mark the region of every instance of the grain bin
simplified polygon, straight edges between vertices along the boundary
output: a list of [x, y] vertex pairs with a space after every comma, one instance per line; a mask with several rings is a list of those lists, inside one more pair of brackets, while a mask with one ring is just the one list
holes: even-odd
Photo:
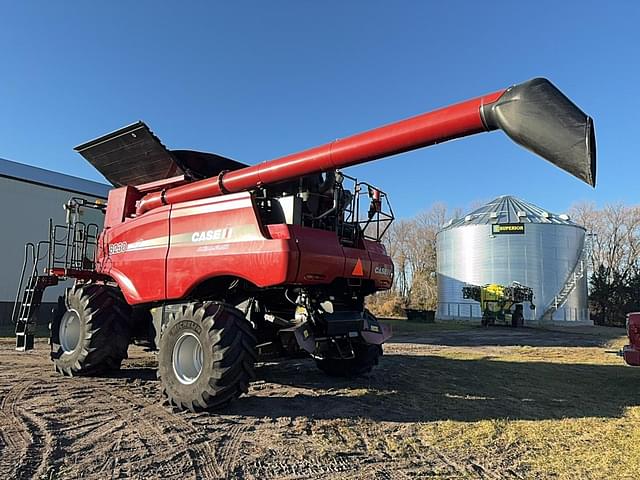
[[525, 321], [530, 323], [543, 322], [590, 322], [587, 299], [587, 281], [585, 245], [586, 233], [584, 228], [571, 221], [567, 215], [557, 215], [512, 196], [501, 196], [461, 218], [452, 220], [438, 233], [436, 243], [438, 272], [438, 307], [436, 317], [441, 320], [454, 319], [479, 320], [482, 316], [479, 303], [463, 299], [462, 287], [467, 284], [481, 285], [491, 283], [507, 285], [515, 281], [533, 288], [536, 310], [525, 309]]

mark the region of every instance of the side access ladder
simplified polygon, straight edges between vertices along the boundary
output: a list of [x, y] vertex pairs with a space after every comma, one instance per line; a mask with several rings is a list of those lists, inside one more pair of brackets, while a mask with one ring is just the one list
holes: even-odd
[[11, 319], [15, 325], [16, 343], [16, 351], [27, 351], [34, 348], [34, 335], [38, 311], [41, 306], [45, 289], [69, 278], [90, 279], [96, 277], [95, 268], [95, 257], [99, 228], [96, 224], [87, 224], [77, 221], [63, 225], [55, 225], [49, 220], [49, 239], [36, 243], [26, 243], [24, 260]]
[[[40, 275], [38, 269], [38, 262], [40, 254], [40, 249], [44, 246], [48, 246], [48, 242], [40, 242], [37, 247], [32, 243], [25, 244], [25, 256], [17, 296], [12, 315], [12, 319], [15, 324], [16, 344], [16, 350], [21, 351], [26, 351], [34, 348], [34, 333], [36, 322], [36, 316], [42, 301], [44, 290], [49, 286], [57, 285], [58, 281], [58, 277], [46, 274]], [[31, 265], [30, 274], [25, 284], [23, 285], [26, 271], [30, 263]], [[22, 290], [22, 298], [19, 297]]]

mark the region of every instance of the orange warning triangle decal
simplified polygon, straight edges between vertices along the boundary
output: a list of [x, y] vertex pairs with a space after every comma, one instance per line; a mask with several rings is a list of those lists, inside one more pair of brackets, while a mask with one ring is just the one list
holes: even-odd
[[358, 258], [353, 270], [352, 273], [353, 276], [362, 276], [364, 275], [362, 262], [360, 258]]

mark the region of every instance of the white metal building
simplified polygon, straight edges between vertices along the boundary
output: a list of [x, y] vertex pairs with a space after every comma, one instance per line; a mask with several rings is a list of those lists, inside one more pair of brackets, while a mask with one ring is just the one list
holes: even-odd
[[460, 218], [452, 220], [437, 234], [438, 296], [438, 309], [436, 314], [439, 319], [466, 319], [479, 320], [482, 316], [479, 303], [463, 298], [462, 287], [467, 284], [482, 285], [493, 283], [507, 285], [515, 281], [532, 288], [534, 292], [535, 310], [524, 309], [525, 323], [560, 322], [569, 324], [590, 323], [587, 298], [586, 245], [586, 233], [583, 227], [575, 223], [565, 214], [554, 214], [530, 203], [511, 196], [502, 196]]
[[[0, 273], [0, 325], [5, 325], [9, 323], [24, 257], [24, 245], [28, 242], [36, 242], [48, 238], [49, 218], [53, 219], [54, 223], [64, 224], [66, 216], [63, 206], [71, 197], [78, 197], [93, 201], [106, 198], [110, 187], [107, 185], [3, 159], [0, 159], [0, 219], [2, 234], [0, 238], [0, 262], [2, 266]], [[65, 286], [58, 286], [47, 289], [40, 312], [40, 321], [44, 321], [58, 297], [62, 292]], [[86, 217], [83, 221], [96, 223], [101, 226], [103, 222], [102, 213], [92, 210], [83, 213]]]

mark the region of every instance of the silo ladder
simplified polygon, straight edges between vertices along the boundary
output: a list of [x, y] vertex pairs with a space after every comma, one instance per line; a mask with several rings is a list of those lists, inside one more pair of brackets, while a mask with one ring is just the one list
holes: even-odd
[[588, 249], [585, 241], [585, 245], [572, 272], [568, 277], [562, 288], [554, 298], [550, 304], [546, 309], [542, 317], [543, 320], [552, 320], [555, 312], [565, 304], [569, 296], [573, 291], [578, 283], [584, 276], [586, 269], [586, 261]]

